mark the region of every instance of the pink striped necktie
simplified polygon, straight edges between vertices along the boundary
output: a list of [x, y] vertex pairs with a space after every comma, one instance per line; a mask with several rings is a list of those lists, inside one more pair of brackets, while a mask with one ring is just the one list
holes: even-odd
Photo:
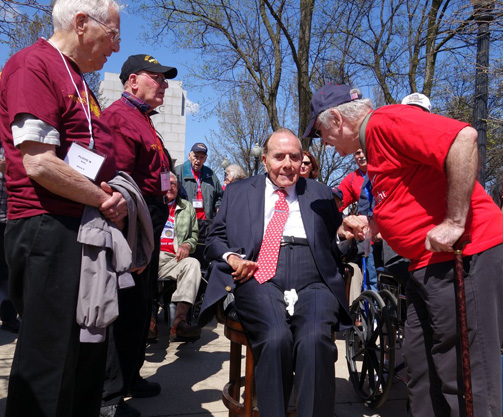
[[274, 209], [274, 213], [267, 226], [258, 257], [258, 268], [254, 275], [255, 279], [261, 284], [269, 280], [275, 276], [282, 235], [285, 224], [288, 218], [289, 210], [288, 204], [284, 198], [289, 194], [284, 190], [280, 189], [275, 191], [279, 196]]

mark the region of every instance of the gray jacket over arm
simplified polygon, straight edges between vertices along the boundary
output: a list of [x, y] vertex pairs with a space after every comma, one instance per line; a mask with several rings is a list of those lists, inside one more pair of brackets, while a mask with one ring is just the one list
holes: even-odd
[[123, 195], [127, 203], [128, 210], [127, 237], [111, 222], [102, 216], [98, 209], [90, 206], [85, 207], [78, 235], [78, 240], [82, 245], [82, 255], [81, 272], [77, 310], [77, 322], [82, 327], [80, 338], [81, 342], [91, 342], [98, 343], [105, 340], [106, 327], [118, 317], [118, 305], [117, 294], [118, 288], [126, 288], [135, 285], [130, 272], [131, 268], [146, 266], [149, 263], [154, 246], [153, 229], [148, 209], [139, 189], [133, 179], [127, 173], [120, 172], [108, 184]]

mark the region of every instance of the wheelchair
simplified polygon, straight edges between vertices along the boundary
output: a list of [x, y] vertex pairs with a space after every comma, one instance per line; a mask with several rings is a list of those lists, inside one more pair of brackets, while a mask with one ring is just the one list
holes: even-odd
[[[350, 307], [350, 313], [354, 324], [346, 333], [345, 337], [346, 357], [350, 380], [356, 393], [363, 403], [372, 408], [377, 408], [384, 404], [389, 395], [395, 377], [403, 379], [397, 375], [404, 367], [404, 363], [396, 358], [396, 351], [403, 345], [404, 327], [406, 316], [406, 306], [404, 290], [405, 281], [404, 276], [408, 261], [402, 259], [402, 262], [387, 269], [382, 267], [377, 268], [378, 282], [378, 292], [366, 289], [353, 302]], [[366, 278], [364, 274], [364, 288], [366, 288]]]

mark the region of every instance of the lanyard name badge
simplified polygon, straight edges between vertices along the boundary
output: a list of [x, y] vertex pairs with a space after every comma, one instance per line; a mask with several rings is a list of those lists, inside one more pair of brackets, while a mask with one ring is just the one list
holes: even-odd
[[196, 174], [192, 168], [191, 167], [193, 175], [196, 180], [197, 186], [197, 194], [196, 198], [192, 200], [192, 204], [195, 209], [202, 209], [203, 207], [203, 202], [201, 190], [201, 178], [202, 172], [199, 172], [199, 175], [196, 175]]
[[88, 178], [94, 182], [106, 158], [106, 155], [100, 153], [94, 149], [94, 139], [92, 129], [92, 120], [90, 106], [90, 100], [86, 82], [81, 74], [80, 74], [82, 82], [84, 86], [87, 107], [84, 105], [84, 101], [69, 69], [68, 65], [59, 48], [49, 40], [48, 42], [58, 51], [65, 66], [69, 76], [76, 91], [87, 121], [90, 137], [89, 147], [86, 148], [80, 144], [73, 142], [64, 160], [69, 166]]
[[161, 159], [162, 170], [160, 174], [161, 191], [165, 192], [171, 189], [170, 177], [169, 166], [169, 160], [166, 164], [163, 148], [156, 131], [153, 127], [150, 119], [145, 113], [145, 118], [146, 118], [153, 135], [156, 141], [157, 146]]

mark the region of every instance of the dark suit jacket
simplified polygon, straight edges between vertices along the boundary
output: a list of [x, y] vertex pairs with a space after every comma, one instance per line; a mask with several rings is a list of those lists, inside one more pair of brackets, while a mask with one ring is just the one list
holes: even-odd
[[[245, 255], [246, 259], [257, 261], [263, 237], [265, 197], [265, 174], [230, 184], [226, 189], [222, 202], [206, 241], [205, 256], [208, 261], [213, 261], [208, 283], [199, 320], [199, 325], [204, 325], [211, 319], [213, 311], [212, 307], [229, 292], [233, 291], [235, 284], [231, 276], [232, 268], [223, 260], [222, 255], [227, 252], [234, 252]], [[337, 298], [341, 306], [340, 317], [341, 324], [351, 325], [343, 280], [339, 272], [339, 267], [336, 252], [336, 234], [342, 218], [335, 205], [332, 192], [329, 187], [316, 181], [300, 178], [296, 187], [301, 214], [309, 245], [314, 259], [323, 280]]]

